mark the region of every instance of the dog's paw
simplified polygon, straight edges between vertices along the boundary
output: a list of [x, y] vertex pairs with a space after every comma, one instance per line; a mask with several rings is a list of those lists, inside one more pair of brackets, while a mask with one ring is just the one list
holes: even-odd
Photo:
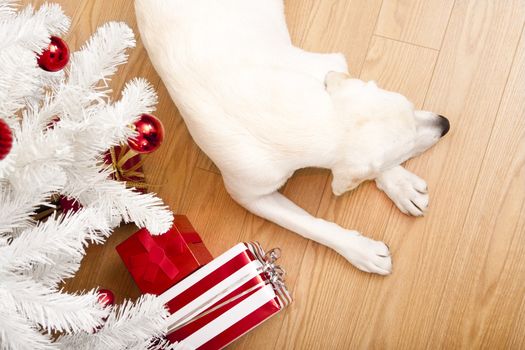
[[360, 270], [365, 272], [374, 273], [382, 275], [389, 275], [392, 271], [392, 261], [389, 249], [385, 243], [368, 238], [361, 235], [354, 235], [350, 236], [347, 236], [345, 242], [338, 247], [336, 251], [348, 260], [352, 264]]
[[395, 204], [402, 212], [408, 215], [421, 216], [427, 211], [429, 200], [427, 184], [424, 180], [400, 166], [399, 166], [380, 175], [376, 180], [377, 187], [385, 193]]

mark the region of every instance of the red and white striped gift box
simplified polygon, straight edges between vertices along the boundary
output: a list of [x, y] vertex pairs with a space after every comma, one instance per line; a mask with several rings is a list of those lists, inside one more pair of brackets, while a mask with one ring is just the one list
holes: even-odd
[[257, 242], [249, 243], [239, 243], [159, 296], [167, 305], [171, 313], [169, 320], [170, 327], [167, 338], [171, 341], [182, 341], [187, 347], [203, 350], [221, 349], [284, 308], [292, 301], [283, 281], [284, 272], [275, 262], [280, 252], [275, 248], [266, 254]]

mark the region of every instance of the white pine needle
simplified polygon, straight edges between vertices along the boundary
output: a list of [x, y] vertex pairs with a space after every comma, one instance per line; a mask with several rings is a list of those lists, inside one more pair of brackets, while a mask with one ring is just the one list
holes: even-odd
[[7, 350], [11, 349], [22, 350], [33, 350], [37, 349], [42, 350], [55, 349], [55, 346], [52, 345], [50, 337], [40, 333], [33, 325], [27, 322], [27, 319], [19, 314], [14, 310], [0, 309], [0, 350]]
[[85, 46], [78, 52], [72, 55], [69, 73], [69, 83], [82, 86], [91, 86], [108, 77], [116, 72], [117, 66], [126, 62], [128, 57], [125, 50], [135, 46], [135, 39], [132, 31], [126, 24], [119, 22], [109, 22], [98, 29]]
[[150, 345], [153, 338], [162, 337], [167, 328], [166, 318], [169, 314], [163, 303], [159, 301], [157, 297], [152, 295], [143, 295], [134, 303], [130, 301], [125, 302], [112, 311], [103, 328], [94, 334], [80, 333], [60, 338], [58, 342], [62, 349], [74, 349], [78, 350], [101, 349], [127, 349], [134, 348], [147, 349]]
[[55, 4], [44, 4], [35, 12], [31, 6], [28, 6], [17, 15], [5, 21], [0, 22], [0, 40], [2, 40], [2, 45], [0, 51], [12, 50], [13, 46], [20, 47], [37, 52], [40, 52], [49, 42], [50, 35], [59, 35], [64, 33], [69, 26], [70, 22], [68, 18], [64, 15], [60, 7]]
[[11, 234], [16, 230], [33, 227], [34, 221], [32, 217], [38, 207], [46, 205], [52, 193], [57, 191], [59, 187], [51, 182], [45, 186], [40, 187], [38, 192], [17, 192], [16, 194], [6, 186], [0, 186], [0, 235]]
[[[7, 122], [13, 134], [13, 146], [7, 157], [0, 161], [0, 350], [39, 349], [156, 349], [164, 345], [166, 349], [181, 350], [182, 345], [151, 341], [163, 336], [166, 331], [165, 319], [168, 315], [164, 305], [152, 296], [144, 296], [135, 303], [127, 302], [120, 307], [103, 309], [98, 300], [97, 289], [80, 294], [67, 294], [58, 289], [61, 282], [76, 274], [89, 243], [102, 243], [121, 222], [133, 222], [155, 234], [166, 232], [172, 224], [174, 214], [152, 193], [143, 194], [126, 188], [125, 184], [107, 178], [112, 174], [107, 164], [103, 164], [104, 155], [110, 147], [127, 141], [134, 133], [129, 127], [141, 113], [152, 113], [157, 100], [153, 87], [143, 79], [133, 79], [126, 86], [119, 101], [111, 104], [108, 84], [110, 77], [128, 58], [126, 50], [136, 45], [133, 33], [126, 24], [113, 22], [102, 26], [80, 51], [72, 54], [69, 65], [61, 72], [50, 73], [38, 68], [36, 56], [49, 42], [50, 35], [63, 35], [70, 23], [58, 5], [44, 5], [35, 11], [31, 5], [17, 12], [17, 1], [0, 0], [0, 117]], [[40, 206], [52, 207], [50, 197], [55, 194], [75, 198], [83, 209], [63, 215], [54, 214], [38, 223], [32, 217]], [[93, 332], [107, 316], [107, 321], [101, 330]]]
[[[109, 235], [109, 228], [104, 228], [104, 219], [98, 216], [97, 213], [91, 210], [81, 210], [76, 213], [49, 219], [33, 228], [27, 229], [23, 232], [9, 245], [4, 247], [0, 247], [0, 272], [5, 271], [13, 272], [30, 269], [36, 264], [50, 264], [57, 259], [74, 260], [85, 254], [85, 247], [89, 241], [102, 241], [104, 236]], [[98, 220], [100, 231], [94, 229], [92, 225]]]
[[20, 277], [14, 277], [2, 283], [0, 290], [0, 305], [4, 310], [13, 305], [20, 314], [49, 332], [52, 330], [63, 332], [71, 333], [83, 331], [92, 331], [94, 327], [98, 326], [107, 315], [107, 310], [103, 309], [98, 300], [98, 295], [96, 290], [90, 291], [85, 294], [69, 294], [54, 290], [29, 279], [24, 279]]
[[9, 18], [10, 17], [16, 13], [16, 5], [17, 1], [15, 0], [0, 0], [0, 20]]
[[133, 222], [140, 227], [146, 227], [153, 235], [165, 233], [170, 228], [173, 221], [173, 215], [167, 206], [165, 206], [161, 200], [152, 193], [139, 193], [131, 189], [126, 188], [124, 184], [116, 181], [106, 180], [97, 184], [97, 188], [91, 191], [91, 195], [97, 198], [93, 205], [107, 210], [107, 214], [110, 216], [117, 214], [121, 216], [124, 223]]

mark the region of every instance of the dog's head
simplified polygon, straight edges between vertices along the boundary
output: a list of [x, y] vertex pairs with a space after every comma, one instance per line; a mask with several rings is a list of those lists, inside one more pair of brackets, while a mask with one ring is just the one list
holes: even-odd
[[435, 113], [418, 110], [402, 95], [381, 89], [373, 82], [364, 82], [360, 80], [351, 78], [346, 74], [342, 73], [330, 72], [326, 77], [325, 83], [327, 91], [331, 97], [338, 117], [342, 127], [346, 129], [344, 135], [345, 151], [343, 157], [333, 170], [334, 176], [333, 190], [335, 194], [340, 194], [355, 187], [362, 181], [374, 178], [381, 172], [397, 165], [421, 153], [432, 146], [449, 131], [450, 125], [448, 120], [444, 117]]

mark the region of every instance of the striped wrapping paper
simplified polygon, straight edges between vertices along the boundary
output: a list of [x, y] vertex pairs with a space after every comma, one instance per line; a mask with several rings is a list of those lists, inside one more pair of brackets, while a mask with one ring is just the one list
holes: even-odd
[[168, 339], [173, 342], [179, 341], [191, 348], [203, 350], [221, 349], [284, 308], [291, 302], [291, 297], [284, 284], [283, 279], [284, 271], [275, 262], [281, 252], [277, 248], [265, 253], [257, 241], [249, 243], [239, 243], [159, 296], [167, 305], [170, 311]]

